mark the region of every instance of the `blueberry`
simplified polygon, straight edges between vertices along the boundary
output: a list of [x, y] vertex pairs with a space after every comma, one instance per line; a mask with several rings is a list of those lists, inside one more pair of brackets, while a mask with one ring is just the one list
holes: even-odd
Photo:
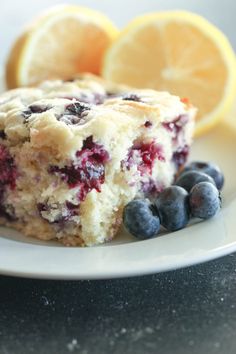
[[186, 162], [187, 159], [189, 154], [189, 147], [188, 145], [184, 145], [183, 147], [177, 149], [173, 154], [173, 155], [172, 159], [177, 169], [181, 168]]
[[159, 214], [161, 224], [169, 231], [175, 231], [184, 228], [187, 224], [190, 218], [190, 215], [188, 199], [188, 195], [187, 191], [183, 188], [178, 186], [172, 186], [167, 188], [162, 192], [158, 196], [155, 203]]
[[4, 140], [8, 137], [7, 136], [4, 131], [5, 130], [0, 130], [0, 138]]
[[192, 188], [192, 187], [198, 183], [203, 182], [208, 182], [213, 184], [214, 186], [215, 184], [215, 183], [212, 177], [202, 172], [198, 171], [190, 170], [191, 171], [187, 171], [179, 176], [175, 182], [175, 185], [177, 185], [183, 188], [189, 193]]
[[50, 109], [51, 108], [50, 106], [34, 104], [31, 104], [27, 109], [22, 112], [25, 119], [27, 121], [30, 116], [35, 113], [43, 113]]
[[5, 204], [7, 205], [0, 204], [0, 217], [2, 217], [6, 219], [8, 219], [6, 220], [12, 222], [17, 220], [17, 218], [15, 214], [15, 210], [14, 206], [10, 204]]
[[150, 204], [150, 202], [146, 200], [137, 199], [128, 203], [125, 207], [123, 213], [123, 222], [125, 227], [131, 234], [139, 239], [145, 239], [150, 238], [154, 236], [159, 232], [160, 226], [160, 220], [154, 206]]
[[203, 219], [207, 219], [213, 217], [220, 209], [221, 205], [221, 201], [220, 194], [218, 190], [212, 183], [206, 182], [200, 182], [192, 188], [190, 192], [189, 197], [190, 210], [193, 217], [197, 217]]
[[125, 94], [122, 99], [125, 100], [139, 102], [141, 102], [141, 98], [137, 95], [133, 93], [127, 93], [129, 94]]
[[224, 176], [220, 169], [216, 164], [209, 162], [202, 162], [194, 161], [185, 167], [181, 174], [187, 172], [185, 171], [189, 171], [193, 170], [202, 172], [207, 174], [213, 178], [218, 189], [221, 190], [223, 186], [224, 182]]
[[89, 111], [91, 108], [88, 104], [78, 101], [71, 103], [66, 106], [65, 113], [66, 114], [71, 115], [69, 114], [75, 115], [79, 117], [81, 117], [81, 116], [85, 111]]

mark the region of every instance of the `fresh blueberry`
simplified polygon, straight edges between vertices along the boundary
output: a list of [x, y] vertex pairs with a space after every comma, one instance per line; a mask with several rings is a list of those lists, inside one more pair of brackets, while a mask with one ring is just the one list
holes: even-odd
[[224, 182], [224, 176], [220, 169], [216, 164], [209, 162], [202, 162], [194, 161], [185, 167], [181, 174], [187, 172], [185, 171], [190, 171], [194, 170], [195, 171], [199, 171], [207, 174], [213, 178], [218, 189], [219, 190], [221, 190], [223, 186]]
[[193, 186], [201, 182], [208, 182], [213, 184], [214, 186], [215, 184], [215, 183], [212, 177], [202, 172], [198, 171], [190, 170], [191, 171], [187, 171], [179, 176], [175, 182], [175, 185], [177, 185], [183, 188], [189, 193]]
[[181, 187], [177, 186], [171, 186], [162, 191], [157, 198], [155, 203], [157, 208], [160, 219], [161, 225], [165, 227], [169, 231], [175, 231], [184, 228], [187, 224], [190, 218], [190, 215], [188, 199], [188, 194], [186, 190]]
[[150, 202], [146, 200], [137, 199], [130, 202], [125, 206], [123, 214], [123, 222], [125, 227], [131, 234], [139, 239], [146, 239], [150, 238], [154, 236], [159, 232], [160, 226], [160, 220], [154, 206], [150, 204]]
[[220, 194], [218, 190], [212, 183], [206, 182], [200, 182], [192, 188], [190, 192], [189, 197], [190, 210], [193, 217], [204, 219], [208, 219], [214, 216], [220, 209], [221, 205], [221, 201]]

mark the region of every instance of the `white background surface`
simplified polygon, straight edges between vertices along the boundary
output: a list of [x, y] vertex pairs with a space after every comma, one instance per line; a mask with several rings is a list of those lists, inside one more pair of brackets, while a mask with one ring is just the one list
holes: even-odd
[[[203, 15], [223, 30], [229, 38], [236, 50], [236, 33], [235, 29], [236, 21], [236, 0], [79, 0], [75, 0], [70, 3], [72, 3], [95, 8], [104, 12], [120, 27], [124, 26], [132, 17], [146, 12], [163, 10], [168, 9], [184, 9], [194, 11]], [[20, 32], [25, 23], [30, 20], [41, 10], [54, 5], [63, 3], [62, 1], [52, 0], [0, 0], [0, 65], [5, 62], [6, 56], [14, 39]]]

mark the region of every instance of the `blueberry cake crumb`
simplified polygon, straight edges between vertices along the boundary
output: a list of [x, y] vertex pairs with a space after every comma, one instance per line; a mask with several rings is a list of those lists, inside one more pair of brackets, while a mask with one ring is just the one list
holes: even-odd
[[[125, 205], [135, 199], [143, 199], [152, 194], [154, 198], [166, 188], [170, 186], [180, 167], [186, 161], [192, 140], [196, 109], [189, 103], [183, 103], [179, 98], [168, 93], [151, 90], [137, 90], [107, 82], [92, 75], [82, 75], [69, 83], [58, 80], [45, 82], [34, 88], [23, 88], [3, 93], [0, 100], [5, 103], [0, 105], [1, 117], [7, 117], [1, 120], [0, 169], [0, 222], [5, 225], [14, 227], [26, 235], [40, 238], [44, 240], [57, 240], [68, 246], [84, 245], [88, 246], [99, 244], [112, 239], [116, 234], [122, 221], [122, 213]], [[147, 226], [138, 237], [151, 237], [158, 232], [160, 225], [157, 209], [153, 205], [140, 203], [140, 208], [132, 209], [136, 216], [143, 207], [146, 211], [144, 220]]]
[[69, 165], [67, 165], [61, 168], [57, 166], [50, 166], [49, 173], [55, 174], [60, 176], [61, 180], [67, 183], [70, 189], [71, 188], [79, 187], [79, 191], [78, 196], [80, 202], [85, 200], [88, 193], [93, 189], [99, 192], [101, 191], [101, 186], [105, 180], [105, 165], [109, 160], [109, 154], [101, 145], [94, 143], [92, 137], [88, 137], [83, 143], [83, 146], [81, 150], [76, 152], [76, 159]]

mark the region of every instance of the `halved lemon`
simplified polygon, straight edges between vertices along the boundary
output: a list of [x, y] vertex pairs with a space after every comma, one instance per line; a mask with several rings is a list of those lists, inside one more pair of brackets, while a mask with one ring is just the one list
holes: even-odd
[[161, 90], [167, 90], [183, 98], [188, 97], [198, 109], [196, 128], [197, 135], [207, 131], [226, 115], [230, 108], [235, 97], [236, 85], [236, 65], [234, 52], [229, 42], [220, 30], [198, 15], [183, 11], [171, 11], [169, 12], [155, 13], [142, 16], [135, 19], [123, 30], [108, 50], [105, 57], [102, 71], [105, 78], [118, 83], [124, 83], [136, 87], [146, 87]]
[[90, 72], [95, 74], [99, 74], [101, 69], [101, 64], [104, 52], [118, 34], [118, 30], [106, 16], [99, 12], [86, 8], [70, 5], [62, 5], [53, 8], [47, 11], [32, 22], [21, 36], [16, 41], [10, 53], [6, 67], [6, 81], [9, 88], [34, 85], [46, 79], [54, 79], [56, 78], [67, 79], [80, 72]]

